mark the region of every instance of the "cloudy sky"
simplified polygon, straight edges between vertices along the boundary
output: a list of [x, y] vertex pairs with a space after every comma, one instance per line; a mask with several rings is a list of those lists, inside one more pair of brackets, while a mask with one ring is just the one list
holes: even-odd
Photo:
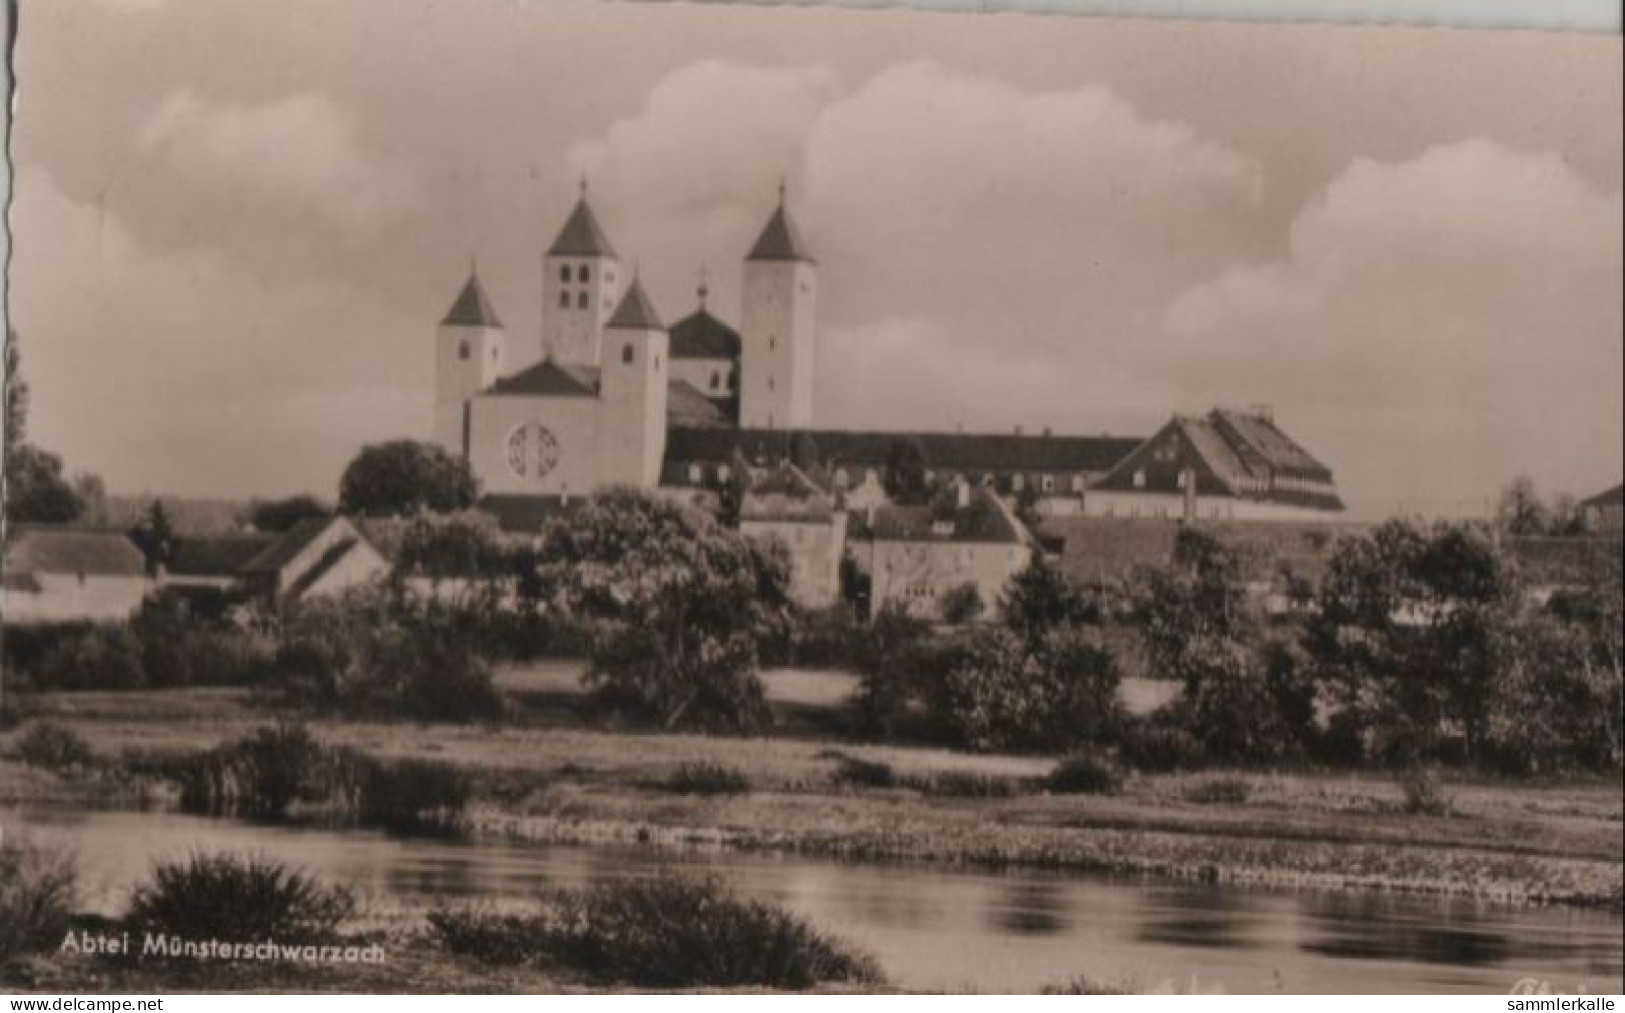
[[1105, 20], [1034, 16], [473, 0], [56, 0], [23, 6], [19, 37], [11, 307], [35, 395], [33, 436], [116, 490], [241, 495], [333, 491], [339, 470], [361, 443], [430, 430], [432, 334], [474, 257], [515, 346], [530, 347], [539, 322], [539, 261], [587, 172], [601, 220], [668, 320], [689, 312], [702, 263], [722, 314], [737, 321], [739, 259], [771, 207], [780, 175], [824, 275], [817, 411], [819, 425], [1146, 435], [1172, 412], [1267, 402], [1287, 430], [1329, 463], [1357, 513], [1475, 511], [1518, 472], [1552, 490], [1588, 494], [1618, 480], [1622, 448], [1621, 45], [1618, 36]]

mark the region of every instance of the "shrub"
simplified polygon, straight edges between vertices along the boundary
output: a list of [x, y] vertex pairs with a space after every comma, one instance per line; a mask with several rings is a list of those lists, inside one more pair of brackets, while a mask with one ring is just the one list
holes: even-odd
[[140, 644], [128, 631], [120, 627], [99, 626], [84, 631], [50, 649], [41, 662], [37, 681], [42, 688], [99, 690], [137, 689], [146, 685]]
[[839, 783], [869, 787], [888, 788], [896, 785], [897, 779], [894, 771], [890, 764], [853, 757], [843, 757], [835, 773], [835, 780]]
[[1120, 678], [1114, 656], [1090, 632], [1064, 627], [1031, 642], [1006, 629], [985, 629], [972, 635], [949, 667], [940, 692], [931, 696], [931, 705], [957, 745], [975, 749], [1059, 749], [1112, 736], [1120, 719], [1118, 697]]
[[1065, 757], [1057, 763], [1045, 780], [1045, 786], [1050, 792], [1070, 794], [1115, 794], [1121, 790], [1122, 778], [1116, 767], [1105, 757], [1095, 751], [1079, 751]]
[[716, 878], [696, 879], [664, 876], [652, 879], [615, 881], [554, 893], [545, 899], [543, 912], [528, 916], [504, 916], [481, 912], [436, 911], [430, 923], [448, 950], [506, 963], [552, 960], [596, 980], [651, 988], [732, 987], [809, 988], [822, 981], [879, 982], [882, 976], [873, 960], [818, 932], [793, 915], [761, 903], [736, 899]]
[[28, 953], [56, 948], [68, 927], [74, 901], [75, 873], [70, 861], [13, 838], [0, 840], [0, 964]]
[[14, 746], [15, 754], [24, 764], [59, 772], [90, 767], [97, 758], [88, 742], [72, 729], [49, 722], [36, 722], [19, 736]]
[[1007, 798], [1021, 794], [1026, 786], [1021, 779], [1008, 776], [961, 771], [941, 771], [918, 777], [905, 778], [906, 785], [928, 795], [964, 798]]
[[1225, 777], [1206, 780], [1187, 787], [1184, 793], [1185, 800], [1195, 804], [1239, 805], [1244, 804], [1249, 800], [1251, 792], [1251, 784], [1242, 778]]
[[375, 761], [367, 764], [359, 801], [359, 817], [362, 823], [399, 831], [424, 830], [450, 827], [457, 823], [472, 793], [472, 782], [465, 770], [441, 761], [408, 759], [388, 762]]
[[339, 925], [355, 911], [354, 898], [345, 888], [323, 884], [280, 863], [256, 857], [195, 854], [183, 861], [156, 863], [148, 880], [134, 889], [127, 921], [137, 930], [200, 939], [307, 942], [331, 938]]
[[682, 764], [662, 784], [663, 790], [676, 794], [719, 795], [726, 794], [745, 794], [751, 790], [750, 782], [744, 774], [723, 764], [708, 762]]
[[1400, 784], [1404, 797], [1404, 809], [1408, 814], [1434, 816], [1449, 816], [1453, 807], [1453, 801], [1445, 790], [1443, 783], [1435, 771], [1422, 767], [1414, 767], [1404, 772], [1400, 779]]
[[150, 597], [131, 621], [130, 631], [140, 645], [143, 669], [150, 685], [158, 687], [204, 685], [243, 685], [261, 676], [272, 652], [267, 639], [231, 624], [198, 615], [187, 602], [169, 594]]
[[1166, 712], [1162, 711], [1125, 724], [1119, 740], [1119, 756], [1128, 766], [1140, 771], [1154, 773], [1196, 769], [1204, 762], [1203, 750], [1197, 739]]
[[193, 757], [180, 771], [182, 807], [195, 813], [231, 813], [262, 818], [283, 816], [295, 800], [315, 800], [319, 794], [316, 786], [323, 766], [329, 759], [323, 748], [301, 724], [257, 729], [252, 735]]
[[938, 605], [942, 621], [950, 625], [960, 625], [973, 622], [979, 618], [987, 611], [979, 589], [975, 582], [965, 582], [950, 589], [942, 595]]

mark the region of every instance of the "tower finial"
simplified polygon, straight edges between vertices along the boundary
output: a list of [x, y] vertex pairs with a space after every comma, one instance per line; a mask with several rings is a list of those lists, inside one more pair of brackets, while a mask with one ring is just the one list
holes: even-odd
[[579, 176], [578, 184], [580, 195], [583, 199], [587, 196], [589, 185], [587, 173], [584, 169]]
[[700, 308], [705, 309], [709, 293], [708, 278], [708, 268], [703, 262], [699, 267], [697, 292]]
[[471, 252], [469, 256], [470, 273], [472, 277], [477, 274], [477, 256]]
[[781, 172], [778, 182], [777, 192], [780, 206], [784, 205], [786, 197], [786, 193], [787, 187], [785, 175]]

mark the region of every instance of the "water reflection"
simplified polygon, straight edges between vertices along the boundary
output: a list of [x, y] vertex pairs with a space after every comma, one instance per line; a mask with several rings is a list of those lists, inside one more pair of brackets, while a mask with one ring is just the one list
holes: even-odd
[[1067, 916], [1067, 902], [1060, 884], [1054, 880], [1017, 880], [1004, 884], [997, 898], [990, 906], [988, 913], [989, 924], [1006, 932], [1023, 935], [1038, 935], [1059, 933], [1070, 927], [1070, 920]]
[[1277, 893], [1026, 871], [999, 873], [835, 862], [711, 851], [470, 845], [440, 840], [390, 838], [378, 832], [251, 826], [238, 822], [159, 813], [40, 810], [0, 814], [5, 833], [18, 829], [77, 853], [86, 906], [107, 916], [123, 913], [130, 887], [146, 875], [153, 860], [194, 850], [251, 852], [302, 866], [319, 877], [349, 885], [379, 910], [423, 906], [441, 899], [483, 900], [503, 905], [529, 903], [541, 890], [611, 878], [654, 875], [673, 867], [719, 876], [742, 895], [784, 905], [819, 927], [872, 951], [900, 987], [927, 990], [1031, 991], [1081, 975], [1107, 983], [1198, 982], [1201, 988], [1231, 991], [1366, 992], [1374, 988], [1408, 992], [1503, 992], [1526, 976], [1596, 993], [1618, 991], [1625, 962], [1620, 913], [1562, 908], [1512, 908], [1458, 901], [1365, 894]]

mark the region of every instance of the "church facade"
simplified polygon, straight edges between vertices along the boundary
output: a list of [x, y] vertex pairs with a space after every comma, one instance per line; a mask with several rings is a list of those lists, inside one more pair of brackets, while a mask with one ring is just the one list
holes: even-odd
[[[742, 261], [742, 297], [737, 330], [713, 310], [703, 281], [695, 311], [668, 326], [602, 228], [584, 190], [542, 261], [542, 327], [531, 339], [513, 342], [473, 270], [436, 333], [435, 439], [468, 460], [493, 513], [532, 525], [550, 509], [609, 486], [635, 486], [712, 504], [731, 482], [785, 483], [781, 465], [795, 461], [798, 476], [822, 489], [834, 511], [854, 517], [841, 538], [923, 545], [886, 552], [930, 553], [943, 544], [959, 559], [974, 548], [975, 536], [909, 523], [887, 523], [881, 477], [903, 444], [922, 465], [927, 483], [945, 494], [972, 487], [1012, 515], [1282, 520], [1328, 519], [1343, 511], [1330, 471], [1278, 428], [1266, 410], [1221, 411], [1194, 418], [1178, 416], [1149, 438], [1050, 434], [887, 433], [816, 428], [813, 390], [818, 348], [819, 268], [791, 217], [783, 192]], [[831, 553], [821, 550], [807, 585], [827, 600]], [[755, 509], [749, 524], [763, 530], [807, 523], [801, 515], [779, 519]], [[999, 529], [995, 551], [1013, 559], [1010, 545], [1030, 543], [1030, 536]], [[752, 504], [785, 501], [774, 486]]]

